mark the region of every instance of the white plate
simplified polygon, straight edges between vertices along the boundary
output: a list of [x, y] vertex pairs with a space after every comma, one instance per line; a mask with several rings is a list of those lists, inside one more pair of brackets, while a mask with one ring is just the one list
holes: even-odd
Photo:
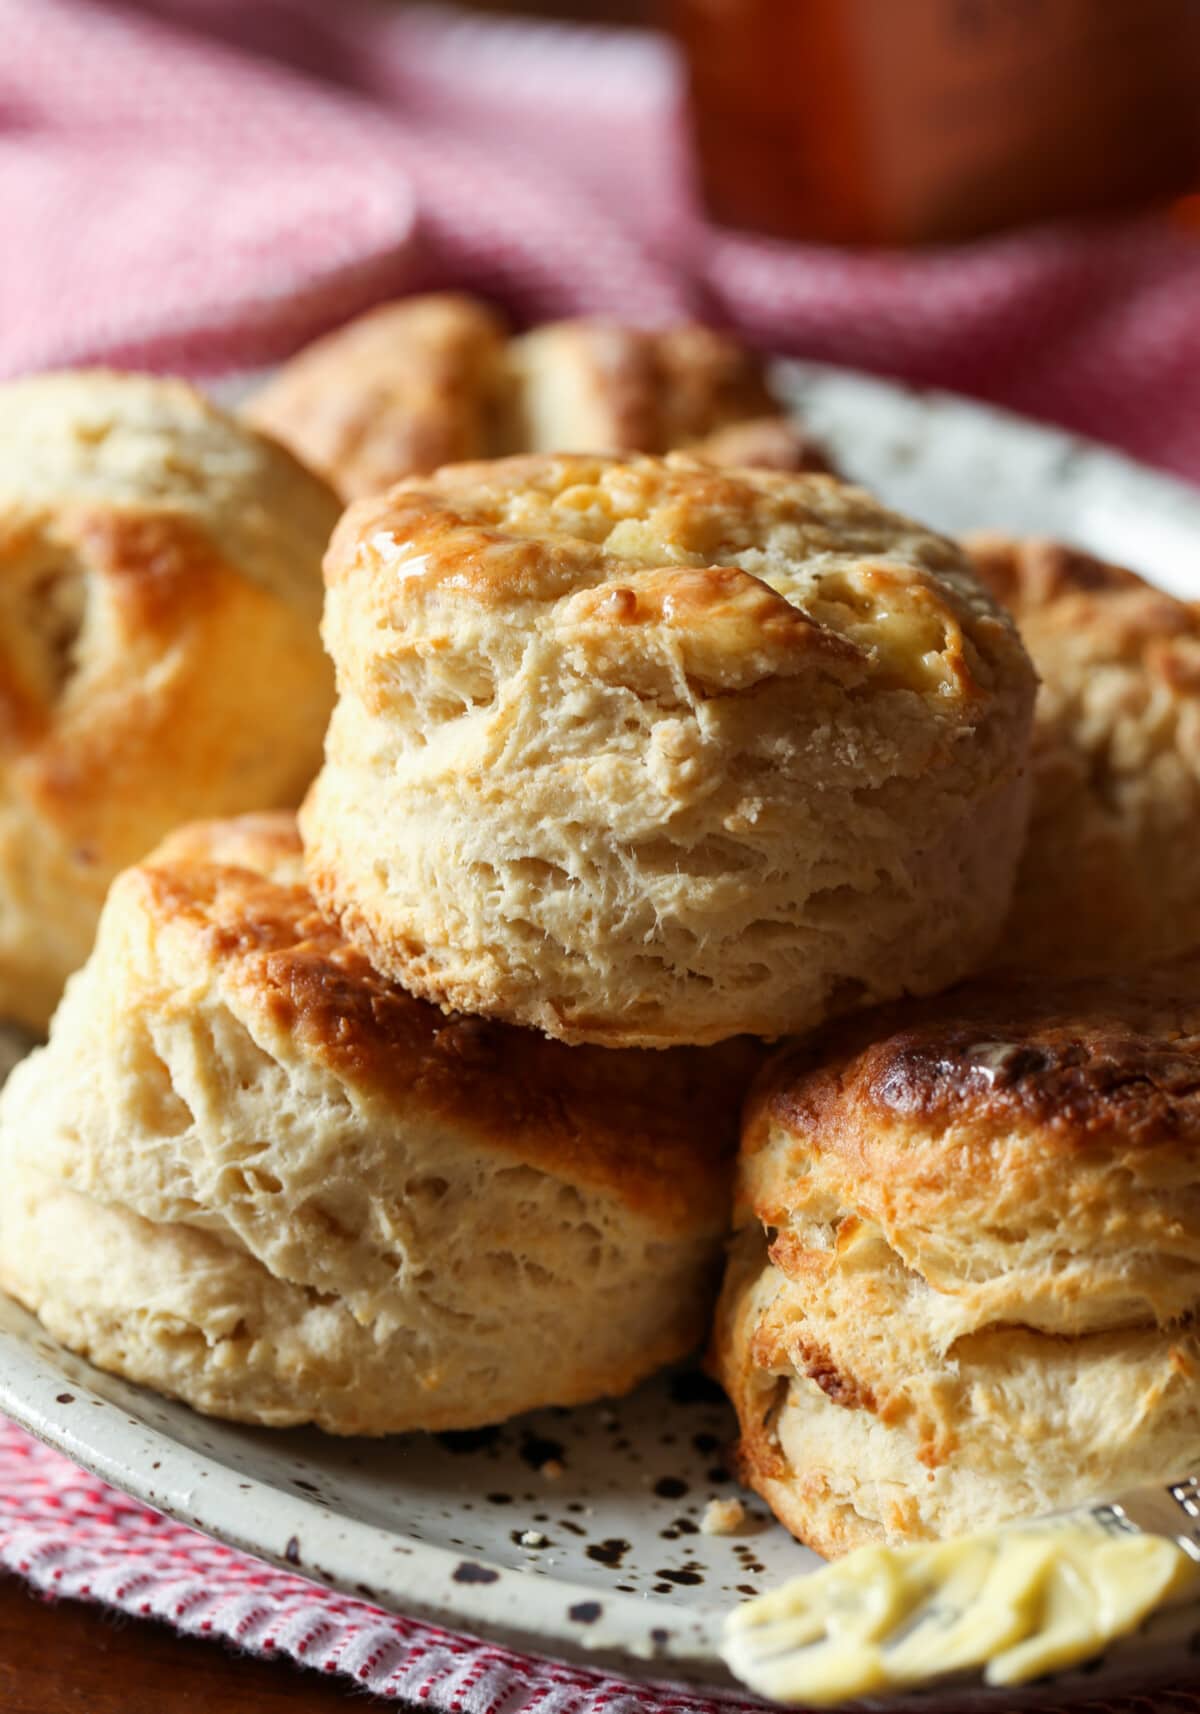
[[[750, 1502], [750, 1519], [736, 1537], [708, 1537], [697, 1530], [707, 1500], [736, 1491], [720, 1460], [733, 1429], [731, 1414], [712, 1388], [691, 1372], [662, 1377], [614, 1405], [545, 1412], [489, 1433], [345, 1443], [310, 1432], [267, 1433], [221, 1424], [102, 1374], [58, 1348], [20, 1309], [0, 1299], [0, 1410], [120, 1488], [224, 1540], [311, 1577], [391, 1608], [554, 1656], [615, 1668], [633, 1676], [730, 1682], [714, 1650], [721, 1614], [737, 1598], [820, 1563]], [[944, 395], [924, 394], [832, 370], [785, 364], [779, 380], [811, 426], [828, 441], [843, 468], [898, 506], [948, 530], [987, 525], [1049, 532], [1132, 564], [1179, 592], [1200, 595], [1200, 495], [1101, 448]], [[1097, 1692], [1184, 1666], [1194, 1620], [1164, 1614], [1150, 1634], [1112, 1652], [1101, 1668], [1060, 1680], [1055, 1695]]]

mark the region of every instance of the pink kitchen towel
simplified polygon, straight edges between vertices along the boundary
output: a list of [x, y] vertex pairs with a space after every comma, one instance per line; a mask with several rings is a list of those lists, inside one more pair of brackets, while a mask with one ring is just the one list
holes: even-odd
[[690, 313], [732, 325], [760, 346], [965, 391], [1102, 438], [1200, 481], [1200, 235], [1155, 218], [1043, 228], [964, 246], [912, 253], [850, 252], [784, 244], [708, 227], [689, 194], [679, 72], [666, 42], [649, 34], [468, 17], [445, 8], [374, 6], [370, 0], [167, 0], [116, 7], [65, 0], [0, 0], [0, 372], [100, 359], [209, 373], [264, 364], [383, 295], [429, 286], [462, 286], [491, 295], [521, 320], [602, 311], [651, 324]]

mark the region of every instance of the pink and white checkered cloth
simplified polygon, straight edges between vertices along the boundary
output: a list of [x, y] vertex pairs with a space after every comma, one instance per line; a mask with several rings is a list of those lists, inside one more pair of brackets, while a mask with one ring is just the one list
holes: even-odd
[[1200, 480], [1200, 233], [1151, 219], [1050, 228], [922, 254], [841, 252], [719, 232], [702, 222], [688, 194], [677, 70], [666, 44], [647, 35], [473, 18], [425, 7], [379, 9], [362, 0], [150, 0], [121, 7], [66, 0], [0, 0], [0, 373], [96, 358], [204, 372], [268, 362], [380, 296], [421, 286], [458, 285], [491, 294], [522, 320], [600, 310], [651, 323], [690, 313], [729, 323], [761, 346], [955, 388], [1114, 442], [1141, 457]]
[[[376, 10], [368, 0], [164, 0], [121, 8], [70, 0], [0, 0], [0, 373], [95, 360], [206, 373], [264, 364], [382, 296], [422, 287], [461, 286], [495, 297], [520, 321], [598, 310], [649, 323], [695, 314], [729, 323], [761, 346], [958, 388], [1101, 437], [1200, 480], [1200, 238], [1151, 220], [1051, 229], [920, 255], [846, 254], [717, 232], [702, 223], [688, 196], [676, 67], [662, 42], [632, 34], [483, 20], [426, 8]], [[377, 1611], [237, 1554], [124, 1498], [9, 1426], [0, 1424], [0, 1562], [46, 1590], [86, 1597], [353, 1677], [373, 1692], [457, 1714], [708, 1714], [731, 1707], [692, 1693], [635, 1689], [599, 1674], [537, 1662]], [[1200, 1696], [1155, 1697], [1157, 1713], [1200, 1714]]]

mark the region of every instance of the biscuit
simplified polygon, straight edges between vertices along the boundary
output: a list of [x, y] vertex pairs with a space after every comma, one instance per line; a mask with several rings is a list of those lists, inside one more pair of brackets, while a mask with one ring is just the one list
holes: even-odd
[[806, 1029], [829, 1014], [903, 992], [939, 989], [987, 953], [1005, 909], [1024, 828], [1033, 674], [1016, 634], [951, 544], [827, 477], [719, 471], [679, 454], [664, 460], [534, 457], [449, 469], [349, 509], [327, 554], [325, 634], [340, 684], [323, 767], [300, 815], [315, 896], [381, 971], [437, 1004], [534, 1026], [565, 1041], [655, 1047]]
[[282, 443], [323, 476], [348, 500], [384, 489], [401, 476], [431, 471], [447, 463], [492, 456], [505, 429], [508, 391], [503, 323], [483, 302], [456, 294], [440, 294], [385, 304], [311, 344], [289, 362], [242, 408], [247, 420]]
[[1200, 958], [1102, 980], [989, 979], [837, 1025], [779, 1053], [748, 1100], [736, 1196], [737, 1238], [718, 1313], [711, 1359], [740, 1416], [740, 1470], [792, 1531], [821, 1552], [945, 1535], [1099, 1498], [1191, 1467], [1200, 1452], [1200, 1347], [1193, 1318], [1200, 1303]]
[[720, 466], [769, 468], [785, 472], [839, 474], [828, 449], [795, 418], [781, 415], [771, 415], [734, 422], [690, 444], [689, 449], [695, 456]]
[[499, 318], [481, 300], [440, 293], [384, 305], [318, 341], [290, 360], [245, 407], [247, 417], [328, 478], [347, 500], [375, 493], [405, 477], [429, 473], [447, 463], [527, 452], [662, 452], [685, 445], [713, 462], [800, 470], [829, 468], [827, 453], [780, 409], [758, 360], [732, 339], [701, 326], [685, 325], [654, 331], [598, 318], [551, 323], [510, 341]]
[[476, 1019], [450, 1018], [384, 982], [319, 915], [304, 885], [294, 820], [278, 814], [183, 829], [113, 884], [90, 962], [71, 981], [46, 1046], [17, 1067], [0, 1100], [0, 1281], [64, 1343], [102, 1366], [223, 1417], [278, 1426], [311, 1421], [338, 1434], [487, 1424], [528, 1408], [620, 1392], [703, 1338], [718, 1280], [741, 1095], [761, 1053], [748, 1043], [661, 1056], [571, 1049]]
[[1200, 604], [1179, 601], [1125, 570], [1052, 542], [977, 535], [966, 544], [978, 570], [1000, 601], [1012, 610], [1042, 680], [1036, 714], [1033, 759], [1034, 797], [1028, 844], [1018, 874], [1012, 913], [1001, 943], [1005, 963], [1060, 973], [1097, 971], [1156, 960], [1200, 945]]
[[0, 385], [0, 1014], [44, 1029], [66, 976], [86, 957], [108, 881], [173, 826], [193, 816], [296, 803], [315, 770], [334, 691], [320, 645], [321, 555], [340, 508], [331, 492], [282, 450], [213, 407], [184, 382], [85, 371], [39, 377]]
[[660, 453], [693, 445], [739, 422], [769, 417], [776, 408], [760, 362], [734, 340], [702, 326], [686, 325], [648, 331], [597, 318], [547, 324], [513, 341], [508, 355], [516, 393], [515, 451], [543, 452]]

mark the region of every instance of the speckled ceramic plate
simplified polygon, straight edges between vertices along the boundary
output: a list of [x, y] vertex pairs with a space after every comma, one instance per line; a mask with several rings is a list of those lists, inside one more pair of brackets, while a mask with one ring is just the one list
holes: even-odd
[[[708, 1500], [737, 1492], [722, 1461], [733, 1419], [713, 1387], [689, 1370], [660, 1377], [626, 1400], [579, 1410], [543, 1412], [494, 1431], [367, 1443], [329, 1439], [312, 1432], [267, 1433], [217, 1423], [100, 1373], [55, 1346], [29, 1316], [0, 1298], [0, 1410], [116, 1485], [215, 1536], [379, 1604], [547, 1654], [613, 1667], [634, 1676], [730, 1683], [714, 1648], [723, 1610], [741, 1597], [819, 1564], [748, 1500], [747, 1522], [734, 1537], [706, 1536], [698, 1527]], [[840, 372], [788, 365], [779, 374], [788, 395], [846, 469], [895, 504], [948, 530], [984, 525], [1046, 531], [1127, 561], [1179, 592], [1200, 595], [1200, 495], [1097, 447], [946, 396], [920, 394]], [[1180, 1669], [1199, 1620], [1169, 1613], [1089, 1671], [1059, 1680], [1054, 1695], [1090, 1694]], [[919, 1699], [922, 1707], [969, 1707], [961, 1689]], [[981, 1706], [1015, 1708], [1021, 1701], [1010, 1692]]]

